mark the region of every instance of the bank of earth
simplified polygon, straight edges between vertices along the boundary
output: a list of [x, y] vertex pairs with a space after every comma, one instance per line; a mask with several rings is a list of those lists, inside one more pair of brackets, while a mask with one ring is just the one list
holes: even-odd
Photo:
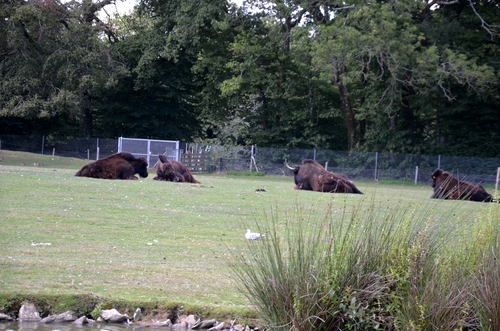
[[141, 308], [142, 314], [141, 325], [151, 325], [156, 321], [163, 321], [169, 319], [174, 322], [179, 316], [186, 315], [194, 315], [203, 320], [212, 319], [231, 324], [238, 324], [247, 325], [251, 327], [260, 325], [256, 312], [252, 307], [225, 307], [214, 305], [208, 306], [200, 306], [192, 305], [176, 302], [154, 302], [128, 301], [101, 297], [89, 294], [67, 295], [41, 295], [4, 292], [0, 292], [0, 312], [16, 318], [18, 317], [19, 310], [24, 303], [29, 302], [33, 303], [36, 307], [41, 317], [62, 313], [69, 310], [73, 311], [79, 316], [85, 316], [96, 320], [102, 310], [114, 308], [122, 314], [132, 316], [137, 308]]

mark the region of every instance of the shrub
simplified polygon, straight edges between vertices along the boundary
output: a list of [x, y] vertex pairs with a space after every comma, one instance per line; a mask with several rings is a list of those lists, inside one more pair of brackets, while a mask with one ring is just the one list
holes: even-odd
[[248, 250], [232, 256], [230, 264], [242, 292], [254, 303], [262, 321], [273, 330], [458, 330], [473, 329], [498, 330], [500, 286], [498, 258], [498, 229], [494, 234], [492, 228], [498, 219], [498, 205], [490, 204], [497, 214], [481, 215], [471, 220], [460, 218], [456, 209], [440, 207], [439, 201], [430, 201], [425, 204], [397, 202], [390, 205], [376, 204], [374, 199], [367, 198], [349, 210], [344, 206], [338, 207], [332, 202], [327, 210], [320, 212], [297, 205], [295, 210], [282, 214], [277, 206], [257, 227], [262, 232], [269, 232], [264, 240], [248, 242]]

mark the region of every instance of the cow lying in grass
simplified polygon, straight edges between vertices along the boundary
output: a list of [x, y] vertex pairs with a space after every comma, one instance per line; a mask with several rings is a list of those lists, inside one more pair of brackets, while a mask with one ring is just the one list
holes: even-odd
[[433, 194], [431, 198], [439, 199], [460, 200], [466, 200], [484, 202], [491, 202], [493, 199], [491, 195], [479, 184], [469, 182], [453, 177], [452, 174], [441, 169], [436, 169], [431, 176], [432, 180]]
[[328, 171], [317, 162], [310, 159], [304, 159], [301, 166], [290, 167], [287, 163], [286, 165], [294, 174], [294, 180], [296, 185], [294, 189], [301, 190], [310, 190], [319, 192], [340, 193], [350, 193], [363, 194], [347, 177]]
[[118, 179], [137, 180], [136, 174], [144, 178], [148, 176], [147, 168], [148, 164], [145, 158], [141, 157], [137, 158], [130, 153], [126, 152], [121, 152], [112, 155], [106, 158], [95, 161], [86, 165], [74, 175], [77, 176], [106, 179]]
[[158, 157], [157, 168], [157, 176], [152, 179], [158, 180], [178, 182], [182, 182], [199, 183], [192, 175], [187, 167], [181, 163], [173, 160], [168, 160], [165, 155], [159, 154]]

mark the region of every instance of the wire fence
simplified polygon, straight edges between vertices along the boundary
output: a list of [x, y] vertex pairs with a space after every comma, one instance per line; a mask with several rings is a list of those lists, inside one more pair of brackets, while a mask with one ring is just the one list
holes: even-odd
[[[260, 171], [270, 175], [291, 176], [292, 172], [285, 166], [285, 162], [292, 166], [301, 164], [303, 159], [314, 159], [330, 171], [344, 174], [353, 179], [369, 179], [373, 180], [386, 179], [403, 180], [419, 182], [429, 182], [431, 174], [437, 167], [451, 172], [455, 175], [473, 182], [495, 184], [500, 163], [500, 158], [461, 157], [457, 156], [388, 153], [335, 151], [318, 149], [282, 149], [253, 146], [231, 146], [211, 145], [185, 142], [179, 144], [179, 153], [189, 153], [208, 154], [210, 162], [206, 172], [251, 171]], [[28, 152], [71, 157], [93, 160], [106, 157], [117, 152], [119, 147], [118, 139], [62, 137], [58, 136], [28, 136], [0, 135], [0, 149]]]

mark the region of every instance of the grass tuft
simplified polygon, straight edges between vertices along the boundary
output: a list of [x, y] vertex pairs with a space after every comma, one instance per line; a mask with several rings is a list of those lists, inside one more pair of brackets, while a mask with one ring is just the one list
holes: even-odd
[[456, 209], [442, 210], [443, 203], [399, 200], [388, 206], [371, 196], [353, 205], [340, 207], [333, 202], [323, 211], [297, 204], [293, 211], [284, 213], [276, 206], [266, 219], [258, 224], [259, 232], [267, 231], [268, 235], [264, 240], [248, 243], [246, 251], [232, 256], [231, 267], [238, 280], [239, 289], [254, 302], [259, 315], [268, 327], [277, 330], [281, 329], [302, 331], [311, 330], [498, 330], [498, 301], [500, 286], [498, 269], [498, 205], [491, 204], [488, 212], [469, 218], [469, 214]]

